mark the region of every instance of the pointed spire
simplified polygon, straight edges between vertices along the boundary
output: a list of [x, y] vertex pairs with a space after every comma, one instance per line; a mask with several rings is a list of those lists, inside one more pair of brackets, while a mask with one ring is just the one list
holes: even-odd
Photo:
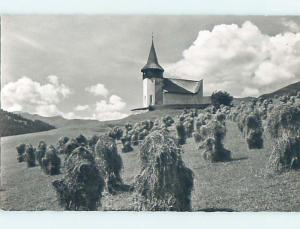
[[142, 71], [148, 69], [157, 69], [163, 71], [165, 70], [159, 65], [155, 49], [154, 45], [153, 36], [153, 31], [152, 33], [152, 42], [149, 55], [148, 58], [147, 63], [142, 69]]

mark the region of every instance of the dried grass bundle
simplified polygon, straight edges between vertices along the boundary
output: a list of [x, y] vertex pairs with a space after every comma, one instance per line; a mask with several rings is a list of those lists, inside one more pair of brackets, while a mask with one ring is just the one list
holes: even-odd
[[102, 196], [101, 194], [103, 190], [104, 184], [103, 178], [99, 170], [96, 165], [93, 155], [85, 147], [81, 146], [76, 148], [68, 158], [66, 162], [66, 171], [64, 176], [62, 179], [53, 181], [53, 186], [54, 186], [59, 198], [61, 206], [63, 206], [65, 210], [97, 210], [97, 208], [100, 204], [100, 201]]
[[23, 162], [25, 159], [25, 152], [26, 146], [25, 144], [21, 144], [17, 146], [16, 145], [17, 155], [17, 161], [19, 162]]
[[269, 169], [274, 172], [281, 172], [285, 170], [292, 169], [299, 169], [300, 167], [300, 137], [289, 137], [285, 136], [281, 139], [277, 140], [274, 147], [271, 155], [269, 159], [268, 166]]
[[121, 158], [117, 151], [117, 147], [115, 142], [114, 139], [106, 135], [101, 135], [103, 136], [100, 136], [98, 141], [95, 147], [95, 153], [94, 151], [96, 163], [98, 166], [103, 172], [104, 177], [105, 181], [105, 185], [107, 189], [111, 194], [123, 184], [121, 177], [121, 171], [123, 167], [122, 159]]
[[55, 175], [60, 173], [61, 159], [59, 158], [57, 150], [53, 147], [55, 146], [50, 145], [44, 156], [41, 160], [41, 167], [45, 173], [51, 175]]
[[30, 144], [26, 144], [25, 151], [25, 160], [27, 163], [27, 167], [34, 167], [36, 165], [35, 160], [36, 159], [35, 156], [35, 148], [32, 148], [34, 147]]
[[168, 210], [175, 211], [187, 211], [191, 210], [191, 193], [193, 186], [193, 172], [185, 166], [181, 156], [182, 150], [176, 142], [176, 139], [169, 136], [167, 131], [159, 130], [153, 132], [147, 136], [140, 149], [140, 158], [142, 166], [140, 174], [136, 179], [135, 185], [135, 189], [138, 193], [137, 198], [137, 204], [136, 206], [137, 210], [160, 211], [164, 211]]
[[42, 159], [45, 155], [47, 147], [47, 145], [44, 141], [40, 141], [38, 145], [37, 149], [35, 153], [36, 157], [36, 159], [38, 162], [41, 167], [42, 161]]
[[292, 105], [283, 104], [273, 108], [271, 113], [269, 115], [267, 122], [267, 128], [271, 136], [272, 137], [276, 139], [284, 135], [294, 137], [299, 135], [300, 125], [300, 110], [298, 106]]

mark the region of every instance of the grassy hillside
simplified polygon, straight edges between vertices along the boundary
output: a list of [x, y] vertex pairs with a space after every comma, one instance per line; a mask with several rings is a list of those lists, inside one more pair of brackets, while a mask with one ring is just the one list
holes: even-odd
[[9, 112], [0, 109], [0, 137], [6, 136], [17, 135], [21, 134], [38, 132], [43, 131], [47, 131], [55, 128], [55, 127], [42, 121], [38, 120], [33, 120], [27, 119], [19, 115]]
[[[194, 186], [192, 194], [192, 207], [193, 211], [204, 210], [253, 211], [300, 211], [300, 197], [298, 193], [300, 187], [299, 172], [284, 173], [280, 175], [272, 176], [266, 176], [265, 167], [271, 151], [270, 141], [265, 137], [265, 148], [260, 150], [248, 150], [245, 140], [240, 134], [235, 123], [227, 121], [227, 133], [224, 146], [232, 152], [233, 160], [229, 162], [219, 163], [208, 163], [204, 161], [198, 148], [192, 139], [188, 139], [188, 144], [183, 146], [184, 151], [183, 159], [187, 166], [192, 169], [195, 175]], [[72, 127], [55, 129], [45, 132], [6, 137], [1, 139], [2, 153], [2, 183], [4, 190], [0, 192], [0, 207], [7, 210], [62, 210], [58, 203], [51, 181], [61, 176], [46, 176], [39, 167], [27, 168], [25, 163], [17, 163], [15, 146], [20, 143], [31, 143], [36, 146], [41, 139], [50, 144], [55, 144], [60, 136], [75, 137], [81, 133], [89, 137], [95, 133], [99, 134], [107, 131], [110, 125], [155, 118], [163, 116], [167, 113], [172, 113], [174, 117], [179, 111], [171, 111], [156, 111], [128, 117], [124, 120], [115, 122], [105, 122], [99, 127]], [[118, 150], [123, 160], [124, 167], [122, 173], [122, 178], [126, 184], [132, 184], [135, 176], [140, 172], [139, 148], [134, 146], [134, 151], [126, 154], [120, 152], [121, 143], [118, 143]], [[102, 206], [98, 210], [133, 210], [134, 196], [133, 192], [125, 192], [115, 195], [105, 194], [102, 200]], [[174, 134], [174, 125], [170, 132]]]
[[266, 98], [274, 98], [276, 96], [281, 96], [286, 95], [293, 96], [297, 95], [297, 94], [300, 90], [300, 81], [295, 83], [294, 83], [275, 91], [274, 92], [262, 95], [259, 97]]
[[58, 116], [46, 117], [35, 114], [32, 114], [24, 112], [19, 112], [18, 114], [25, 118], [32, 120], [40, 120], [44, 122], [48, 123], [56, 127], [57, 128], [75, 126], [88, 126], [99, 125], [100, 121], [96, 120], [90, 120], [72, 119], [66, 119], [60, 116]]

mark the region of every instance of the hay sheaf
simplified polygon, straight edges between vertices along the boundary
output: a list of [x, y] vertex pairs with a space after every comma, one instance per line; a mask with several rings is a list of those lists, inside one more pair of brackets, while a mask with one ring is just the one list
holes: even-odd
[[272, 172], [281, 172], [292, 169], [299, 169], [300, 167], [300, 137], [289, 137], [285, 136], [282, 138], [277, 140], [274, 147], [268, 162], [268, 169]]
[[263, 131], [261, 119], [259, 115], [254, 113], [250, 113], [246, 118], [246, 133], [247, 137], [246, 138], [249, 150], [250, 149], [259, 149], [263, 148], [263, 139], [262, 134], [263, 136]]
[[61, 159], [59, 158], [57, 150], [53, 147], [55, 146], [50, 145], [44, 156], [41, 160], [41, 167], [45, 173], [51, 175], [55, 175], [60, 173]]
[[147, 136], [140, 149], [140, 157], [142, 168], [139, 176], [137, 176], [135, 183], [135, 189], [137, 193], [137, 197], [136, 210], [161, 211], [191, 211], [191, 193], [193, 186], [193, 172], [185, 166], [181, 156], [182, 150], [174, 138], [170, 137], [167, 131], [159, 130], [161, 131], [155, 131]]
[[44, 141], [40, 141], [38, 145], [37, 149], [35, 153], [36, 157], [36, 159], [38, 162], [41, 167], [42, 162], [42, 159], [45, 155], [47, 149], [47, 145]]
[[211, 120], [206, 126], [206, 132], [207, 130], [206, 136], [207, 136], [204, 141], [199, 147], [200, 150], [205, 149], [202, 153], [203, 158], [208, 161], [213, 162], [218, 162], [229, 161], [231, 158], [231, 152], [228, 150], [224, 148], [223, 141], [226, 134], [226, 128], [223, 123], [220, 122], [215, 120]]
[[23, 162], [25, 159], [25, 152], [26, 146], [25, 144], [21, 144], [17, 146], [16, 145], [17, 155], [17, 161], [19, 162]]
[[34, 167], [36, 165], [35, 160], [36, 160], [35, 155], [35, 148], [32, 148], [34, 147], [30, 144], [26, 144], [25, 151], [25, 160], [27, 163], [27, 167]]
[[100, 136], [98, 141], [95, 147], [95, 151], [94, 153], [96, 162], [99, 167], [103, 172], [104, 177], [105, 181], [105, 185], [107, 189], [110, 193], [113, 193], [117, 188], [123, 184], [121, 176], [121, 171], [123, 167], [122, 159], [121, 158], [117, 151], [117, 147], [115, 142], [114, 139], [106, 135], [101, 135], [103, 136]]
[[85, 147], [81, 146], [74, 150], [68, 158], [65, 164], [66, 168], [66, 171], [62, 179], [53, 181], [53, 185], [56, 191], [62, 207], [66, 210], [97, 210], [97, 208], [101, 203], [102, 192], [104, 185], [104, 181], [100, 171], [97, 166], [94, 159], [93, 155]]
[[300, 125], [300, 111], [299, 106], [283, 104], [273, 108], [271, 113], [269, 114], [267, 122], [267, 128], [271, 136], [271, 137], [276, 138], [275, 139], [280, 137], [285, 134], [294, 137], [299, 135]]

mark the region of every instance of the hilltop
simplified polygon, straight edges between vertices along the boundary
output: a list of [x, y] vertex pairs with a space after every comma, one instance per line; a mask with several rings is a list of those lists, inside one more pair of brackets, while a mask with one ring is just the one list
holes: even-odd
[[1, 109], [0, 110], [0, 137], [29, 133], [45, 131], [47, 131], [55, 128], [54, 126], [39, 120], [32, 120], [25, 118], [20, 115], [5, 111]]
[[293, 96], [297, 95], [297, 94], [300, 90], [300, 81], [295, 83], [294, 83], [279, 89], [273, 92], [261, 95], [260, 98], [270, 98], [279, 97], [285, 95]]

